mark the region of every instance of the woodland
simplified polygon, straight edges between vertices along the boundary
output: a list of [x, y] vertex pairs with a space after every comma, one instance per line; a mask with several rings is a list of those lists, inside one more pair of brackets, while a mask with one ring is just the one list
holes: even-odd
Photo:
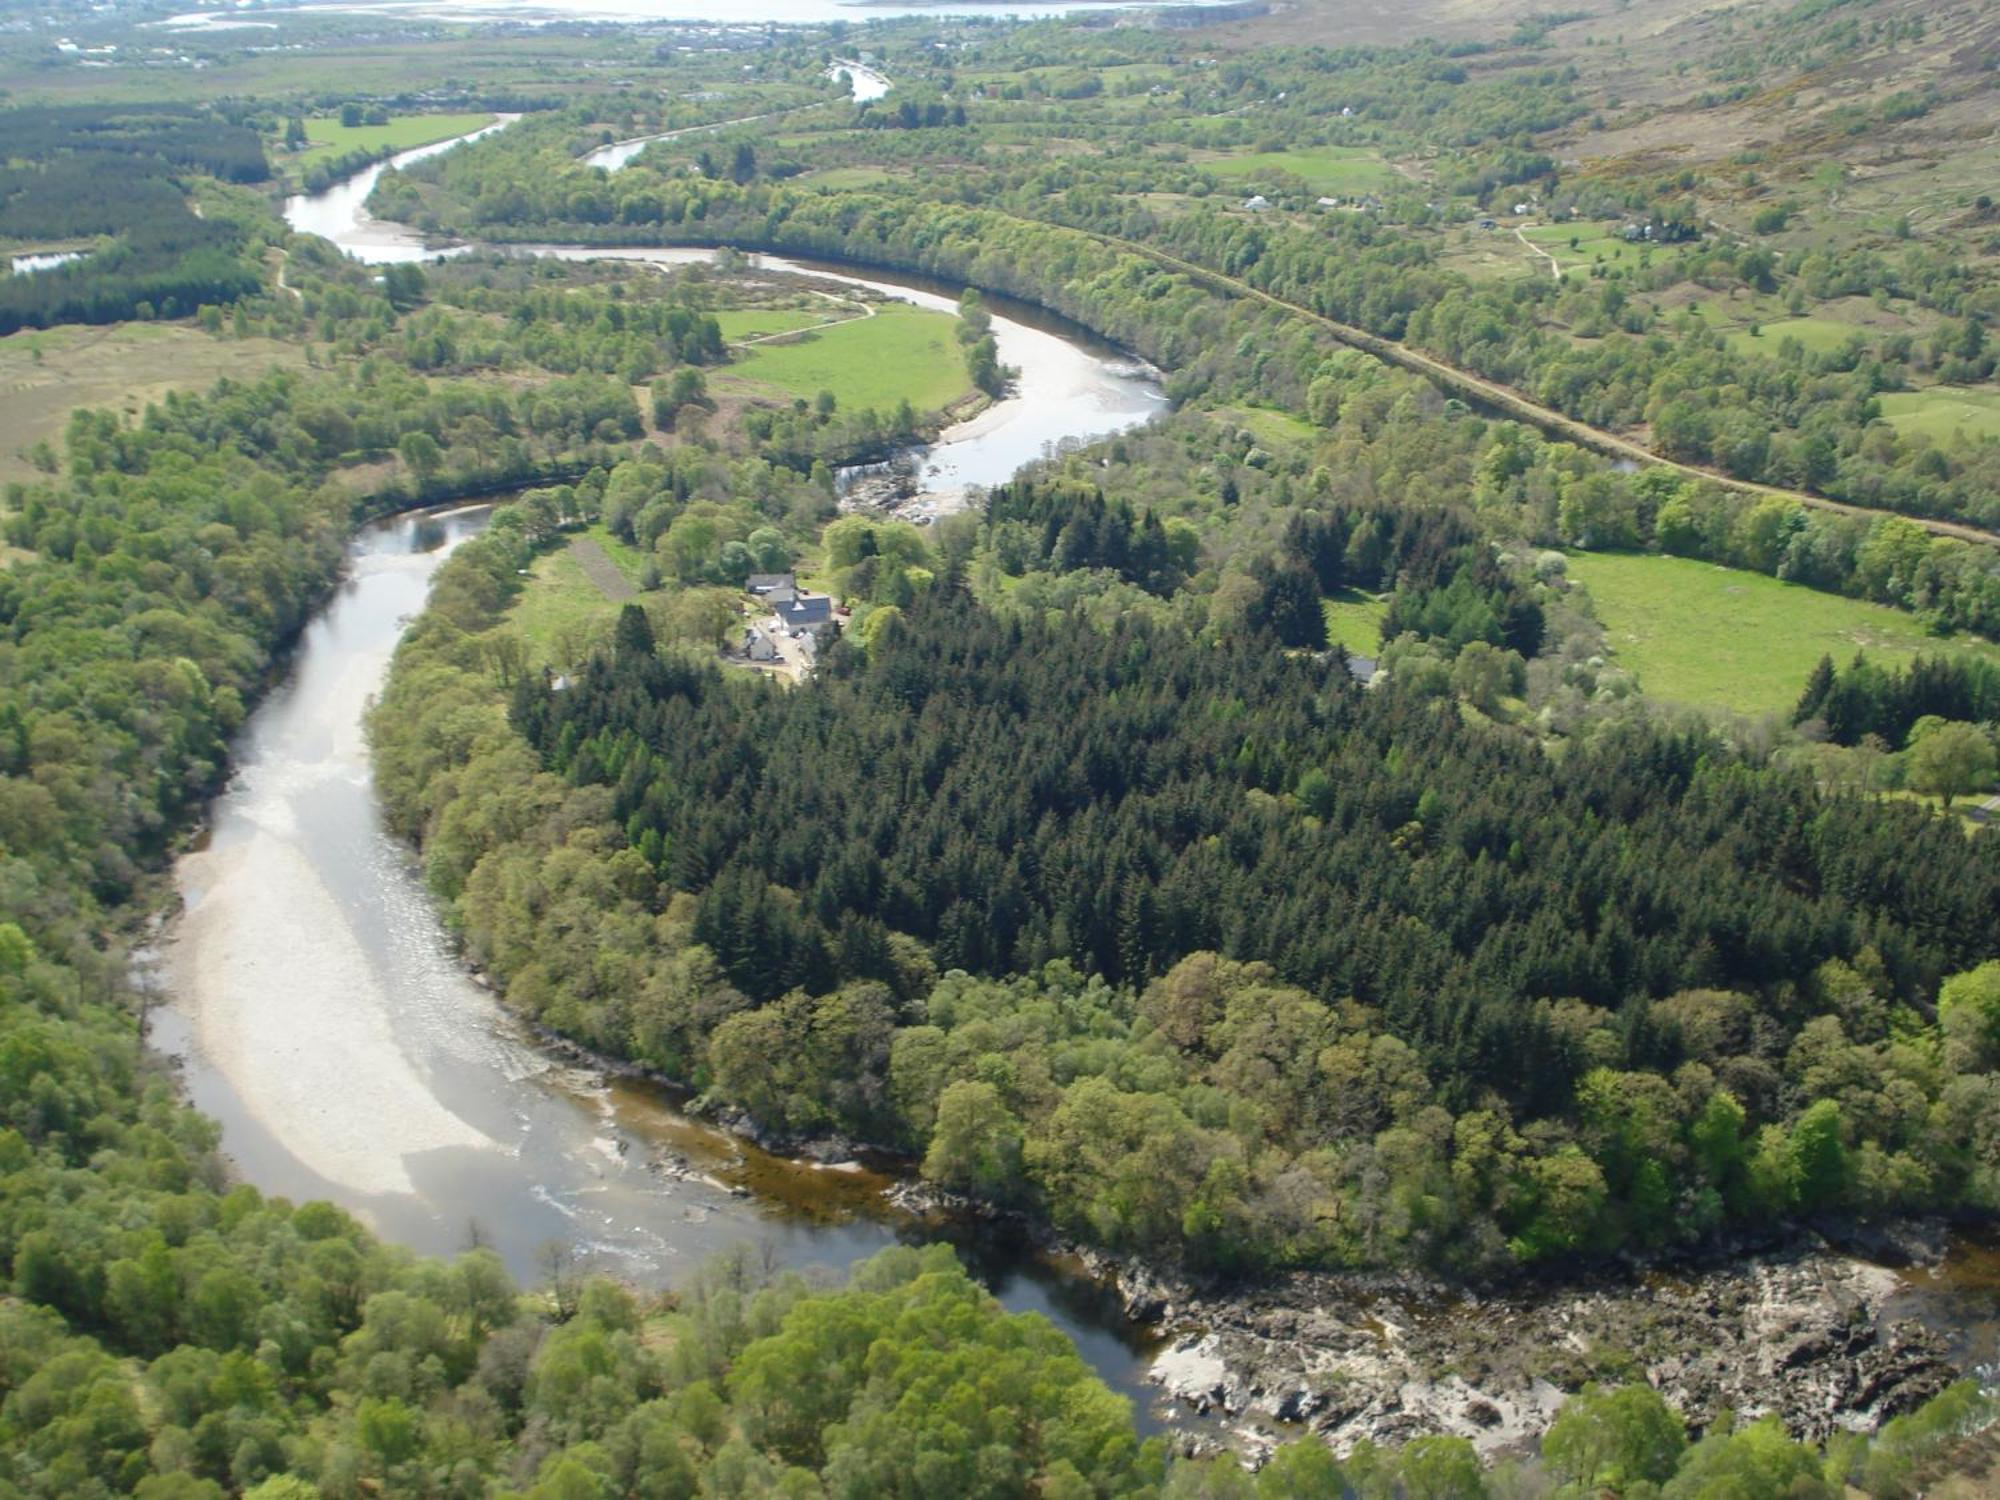
[[[2000, 670], [1987, 655], [1831, 653], [1764, 719], [1659, 704], [1622, 661], [1567, 560], [1588, 550], [1694, 558], [1900, 609], [1941, 643], [2000, 639], [2000, 442], [1896, 423], [1884, 399], [1991, 387], [2000, 304], [1984, 258], [1991, 202], [1865, 225], [1814, 161], [1961, 117], [1956, 22], [1883, 1], [1807, 2], [1717, 24], [1676, 76], [1718, 118], [1785, 76], [1930, 49], [1931, 79], [1813, 113], [1802, 164], [1746, 143], [1721, 165], [1571, 153], [1626, 114], [1546, 14], [1505, 35], [1339, 48], [1085, 21], [876, 24], [866, 37], [896, 89], [858, 106], [824, 76], [844, 33], [694, 44], [555, 25], [532, 42], [370, 19], [303, 34], [475, 73], [423, 104], [531, 106], [516, 125], [380, 183], [373, 211], [483, 246], [450, 262], [366, 268], [282, 224], [270, 184], [294, 118], [361, 106], [240, 40], [181, 43], [251, 91], [210, 105], [67, 98], [61, 65], [7, 33], [0, 237], [89, 254], [0, 282], [0, 337], [129, 320], [296, 352], [292, 366], [74, 412], [23, 448], [0, 530], [0, 1496], [533, 1497], [1089, 1496], [1760, 1500], [1973, 1493], [1992, 1468], [1993, 1399], [1972, 1382], [1817, 1444], [1748, 1413], [1692, 1424], [1645, 1381], [1645, 1350], [1575, 1391], [1528, 1449], [1497, 1457], [1452, 1434], [1335, 1451], [1303, 1430], [1246, 1466], [1154, 1436], [1046, 1319], [1005, 1312], [943, 1246], [898, 1247], [826, 1279], [727, 1254], [661, 1288], [615, 1285], [557, 1245], [526, 1287], [487, 1249], [422, 1259], [329, 1202], [294, 1203], [246, 1182], [145, 1036], [154, 994], [128, 961], [170, 901], [169, 866], [230, 774], [232, 741], [341, 577], [348, 536], [372, 515], [497, 497], [493, 525], [446, 561], [367, 720], [378, 790], [464, 956], [522, 1018], [690, 1092], [695, 1109], [773, 1145], [886, 1151], [944, 1205], [1246, 1296], [1287, 1273], [1430, 1274], [1479, 1291], [1933, 1215], [1980, 1227], [2000, 1213], [2000, 859], [1976, 807], [1994, 785]], [[983, 295], [1033, 303], [1156, 365], [1173, 408], [1139, 431], [1059, 449], [930, 526], [852, 503], [838, 472], [937, 436], [948, 413], [758, 385], [727, 318], [800, 314], [813, 293], [738, 258], [760, 248], [924, 273], [969, 288], [948, 343], [969, 392], [1003, 399], [1012, 383]], [[749, 575], [793, 570], [848, 610], [810, 676], [781, 684], [737, 661]], [[1624, 465], [1368, 356], [1326, 319], [1456, 365], [1694, 468]], [[1524, 275], [1483, 275], [1455, 235], [1525, 202], [1576, 236]], [[523, 259], [506, 247], [543, 241], [722, 246], [715, 264], [663, 270]], [[633, 597], [535, 613], [576, 538], [602, 547]], [[614, 174], [578, 162], [606, 140], [687, 127]], [[1845, 315], [1831, 342], [1757, 327]]]
[[182, 177], [196, 173], [226, 184], [259, 184], [270, 176], [260, 137], [249, 127], [226, 124], [187, 106], [159, 105], [130, 111], [84, 106], [0, 110], [0, 129], [8, 142], [8, 160], [0, 166], [0, 237], [34, 241], [91, 239], [95, 247], [79, 261], [0, 280], [0, 335], [64, 322], [107, 323], [135, 317], [186, 317], [204, 305], [224, 306], [258, 289], [262, 278], [240, 255], [247, 238], [242, 225], [221, 217], [212, 221], [192, 211]]

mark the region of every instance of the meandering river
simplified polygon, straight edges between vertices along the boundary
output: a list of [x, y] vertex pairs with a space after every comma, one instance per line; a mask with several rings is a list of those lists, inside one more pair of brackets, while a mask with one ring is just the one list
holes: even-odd
[[[963, 502], [964, 487], [999, 484], [1058, 444], [1105, 436], [1143, 423], [1164, 410], [1167, 403], [1155, 371], [1072, 324], [1011, 298], [988, 296], [1000, 361], [1020, 372], [1012, 392], [973, 418], [943, 431], [937, 443], [916, 452], [924, 501], [917, 513], [948, 510]], [[371, 167], [320, 194], [288, 198], [284, 215], [296, 231], [321, 235], [364, 263], [388, 264], [462, 253], [477, 247], [459, 244], [439, 251], [408, 225], [377, 219], [364, 206], [385, 166], [405, 167], [503, 127], [514, 117], [500, 117], [493, 125], [458, 140], [418, 148]], [[865, 289], [939, 311], [954, 311], [961, 288], [902, 273], [847, 268], [772, 254], [747, 257], [750, 265]], [[595, 246], [545, 244], [506, 247], [511, 252], [574, 260], [615, 259], [682, 266], [714, 259], [714, 250], [684, 247], [611, 248]]]
[[[391, 1239], [432, 1254], [488, 1243], [526, 1280], [537, 1277], [540, 1247], [560, 1241], [604, 1269], [641, 1282], [670, 1283], [712, 1252], [749, 1240], [780, 1265], [835, 1270], [897, 1241], [952, 1237], [1008, 1307], [1041, 1311], [1063, 1328], [1110, 1383], [1134, 1396], [1144, 1422], [1147, 1341], [1095, 1282], [989, 1235], [918, 1223], [885, 1202], [891, 1179], [857, 1162], [828, 1167], [774, 1158], [686, 1117], [662, 1090], [571, 1064], [540, 1045], [461, 968], [407, 849], [384, 830], [361, 730], [362, 716], [444, 556], [487, 523], [489, 506], [383, 521], [356, 536], [346, 581], [304, 634], [288, 677], [258, 708], [235, 746], [236, 776], [212, 809], [210, 837], [176, 866], [183, 910], [161, 955], [170, 1001], [154, 1018], [155, 1043], [181, 1060], [192, 1101], [222, 1124], [222, 1146], [247, 1180], [270, 1192], [342, 1203]], [[926, 456], [936, 484], [1002, 480], [1047, 443], [1131, 427], [1163, 408], [1157, 383], [1125, 356], [1012, 305], [994, 317], [1003, 358], [1023, 370], [1019, 393], [942, 437]], [[416, 258], [423, 246], [407, 229], [375, 220], [362, 208], [380, 166], [319, 194], [288, 201], [287, 219], [369, 262]], [[952, 306], [952, 290], [780, 263], [782, 269], [826, 275], [933, 306]], [[619, 252], [667, 262], [699, 258], [700, 252]], [[575, 258], [604, 252], [550, 245], [538, 252]], [[398, 165], [447, 149], [450, 143], [400, 155]]]
[[[246, 1179], [270, 1192], [338, 1201], [396, 1241], [435, 1254], [490, 1243], [524, 1280], [537, 1277], [539, 1247], [563, 1242], [600, 1267], [642, 1283], [669, 1284], [709, 1253], [747, 1240], [780, 1265], [834, 1271], [896, 1241], [951, 1237], [1007, 1306], [1047, 1314], [1155, 1431], [1145, 1374], [1155, 1347], [1096, 1282], [982, 1231], [916, 1223], [886, 1204], [887, 1177], [865, 1163], [823, 1166], [774, 1158], [686, 1117], [662, 1090], [574, 1065], [541, 1045], [462, 970], [407, 850], [383, 829], [359, 723], [442, 558], [487, 523], [487, 506], [378, 523], [355, 538], [348, 578], [306, 632], [287, 680], [259, 706], [236, 746], [237, 776], [212, 810], [210, 837], [176, 867], [184, 909], [162, 954], [170, 1001], [154, 1018], [155, 1042], [182, 1060], [192, 1101], [222, 1124], [222, 1145]], [[1149, 371], [1036, 310], [994, 301], [1001, 358], [1022, 370], [1019, 393], [944, 436], [923, 458], [932, 491], [1001, 480], [1053, 442], [1122, 430], [1159, 411], [1163, 399]], [[1940, 1276], [1907, 1275], [1894, 1311], [1946, 1332], [1967, 1364], [1993, 1358], [2000, 1279], [1993, 1253], [1962, 1246]], [[325, 193], [288, 202], [288, 220], [373, 263], [429, 255], [413, 231], [371, 219], [362, 206], [381, 169], [373, 168]], [[957, 290], [896, 276], [768, 258], [762, 263], [948, 308]], [[535, 253], [685, 261], [707, 252], [542, 246]], [[404, 153], [398, 165], [447, 148]]]

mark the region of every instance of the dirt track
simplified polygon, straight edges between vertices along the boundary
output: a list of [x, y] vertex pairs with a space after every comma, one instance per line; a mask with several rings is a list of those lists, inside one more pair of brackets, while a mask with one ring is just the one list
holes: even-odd
[[[1584, 423], [1534, 401], [1513, 388], [1478, 376], [1403, 344], [1332, 319], [1232, 277], [1148, 246], [1107, 235], [1092, 235], [1101, 243], [1145, 258], [1227, 293], [1257, 300], [1319, 325], [1341, 341], [1385, 361], [1426, 376], [1447, 392], [1493, 407], [1550, 435], [1611, 458], [1664, 467], [1744, 493], [1780, 497], [1810, 508], [1869, 519], [1895, 513], [1856, 505], [1805, 492], [1740, 480], [1706, 467], [1667, 458], [1631, 440]], [[1963, 523], [1912, 516], [1904, 517], [1931, 534], [1979, 544], [2000, 544], [2000, 535]]]

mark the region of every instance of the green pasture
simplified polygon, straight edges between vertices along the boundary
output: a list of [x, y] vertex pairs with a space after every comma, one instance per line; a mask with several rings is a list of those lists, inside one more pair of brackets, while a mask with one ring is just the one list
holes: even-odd
[[1325, 146], [1273, 152], [1261, 152], [1210, 159], [1199, 163], [1209, 172], [1228, 181], [1246, 180], [1262, 173], [1283, 172], [1299, 177], [1315, 192], [1330, 195], [1351, 195], [1405, 186], [1409, 183], [1370, 150], [1358, 147]]
[[714, 314], [725, 342], [736, 342], [744, 339], [794, 331], [814, 327], [835, 317], [852, 315], [850, 311], [837, 311], [833, 304], [829, 303], [819, 308], [754, 308], [721, 310]]
[[303, 122], [311, 145], [299, 155], [302, 160], [321, 153], [340, 155], [357, 150], [400, 151], [430, 144], [474, 131], [492, 123], [493, 115], [489, 112], [418, 114], [394, 117], [385, 125], [343, 126], [336, 117], [309, 117]]
[[1943, 444], [1961, 435], [1976, 438], [2000, 438], [2000, 387], [1939, 386], [1920, 391], [1887, 393], [1880, 398], [1883, 417], [1905, 435], [1925, 435]]
[[872, 317], [845, 322], [802, 336], [798, 341], [760, 344], [743, 352], [730, 368], [738, 377], [810, 400], [823, 390], [832, 390], [844, 410], [874, 409], [888, 413], [905, 399], [919, 412], [939, 410], [966, 393], [970, 386], [953, 316], [894, 302], [881, 305]]
[[1754, 714], [1788, 712], [1796, 702], [1810, 670], [1825, 653], [1844, 663], [1860, 650], [1885, 661], [1904, 662], [1916, 656], [1973, 652], [2000, 664], [2000, 646], [1972, 638], [1934, 638], [1907, 612], [1697, 560], [1631, 553], [1571, 553], [1568, 575], [1588, 588], [1618, 664], [1634, 672], [1648, 694], [1662, 701]]

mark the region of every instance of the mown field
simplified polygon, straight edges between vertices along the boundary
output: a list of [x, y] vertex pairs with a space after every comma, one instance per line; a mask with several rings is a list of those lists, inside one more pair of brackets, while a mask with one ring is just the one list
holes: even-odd
[[1307, 421], [1290, 413], [1267, 407], [1233, 407], [1219, 409], [1218, 414], [1250, 431], [1260, 445], [1283, 449], [1312, 444], [1318, 431]]
[[1943, 444], [1959, 436], [2000, 439], [2000, 388], [1940, 386], [1920, 391], [1887, 393], [1880, 398], [1883, 417], [1902, 433], [1926, 435]]
[[871, 187], [891, 180], [898, 174], [885, 169], [873, 167], [833, 167], [807, 173], [797, 179], [798, 185], [830, 191], [843, 191]]
[[1809, 671], [1824, 653], [1844, 662], [1860, 650], [1888, 661], [1905, 661], [1917, 655], [1976, 652], [2000, 664], [2000, 646], [1968, 638], [1938, 638], [1926, 634], [1917, 620], [1901, 611], [1699, 561], [1641, 554], [1575, 553], [1569, 557], [1568, 575], [1588, 589], [1618, 664], [1634, 672], [1649, 695], [1667, 702], [1754, 714], [1788, 712], [1797, 701]]
[[488, 112], [419, 114], [397, 117], [382, 125], [343, 126], [337, 118], [323, 117], [305, 119], [304, 124], [311, 145], [292, 159], [309, 162], [315, 155], [344, 153], [356, 150], [407, 150], [477, 130], [495, 118]]
[[1341, 594], [1322, 600], [1329, 642], [1339, 642], [1352, 654], [1373, 657], [1379, 649], [1381, 628], [1388, 607], [1385, 599], [1373, 597], [1354, 590], [1343, 590]]
[[808, 335], [795, 342], [760, 344], [746, 351], [730, 368], [735, 377], [810, 400], [823, 390], [833, 390], [843, 410], [873, 409], [890, 413], [905, 399], [919, 412], [941, 409], [971, 389], [956, 333], [955, 317], [895, 302], [880, 305], [872, 317], [845, 322]]
[[1357, 194], [1408, 185], [1406, 180], [1371, 151], [1364, 148], [1328, 146], [1283, 151], [1250, 153], [1202, 161], [1205, 169], [1226, 180], [1235, 181], [1274, 171], [1286, 172], [1301, 178], [1311, 190], [1328, 195]]
[[[575, 659], [578, 643], [607, 638], [622, 603], [611, 600], [585, 570], [577, 554], [567, 546], [541, 555], [533, 565], [533, 576], [513, 606], [510, 618], [526, 643], [531, 667]], [[595, 543], [629, 581], [635, 583], [643, 560], [635, 549], [611, 535], [607, 528], [597, 524], [571, 540]]]

